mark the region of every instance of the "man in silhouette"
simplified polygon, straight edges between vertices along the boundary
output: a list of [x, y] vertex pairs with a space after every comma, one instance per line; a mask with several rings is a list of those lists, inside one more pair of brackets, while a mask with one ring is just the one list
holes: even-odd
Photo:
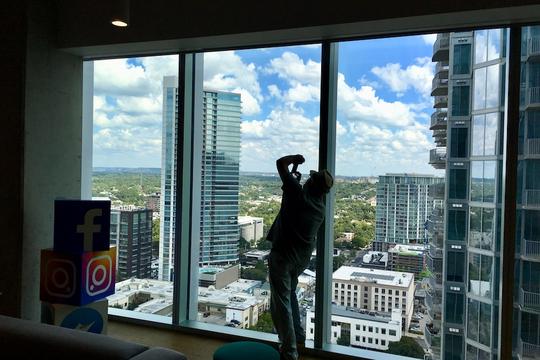
[[[300, 183], [301, 174], [297, 170], [298, 165], [304, 163], [306, 159], [301, 155], [288, 155], [277, 160], [276, 164], [282, 183], [283, 196], [280, 210], [269, 231], [267, 239], [272, 242], [272, 248], [268, 259], [271, 294], [270, 308], [272, 319], [281, 343], [281, 359], [292, 360], [298, 360], [297, 343], [303, 344], [305, 340], [305, 333], [300, 323], [300, 317], [296, 289], [298, 282], [298, 277], [307, 267], [316, 244], [316, 236], [325, 216], [325, 206], [324, 197], [330, 190], [333, 184], [333, 178], [327, 170], [315, 171], [310, 171], [310, 175], [302, 187]], [[291, 163], [294, 167], [289, 171]]]

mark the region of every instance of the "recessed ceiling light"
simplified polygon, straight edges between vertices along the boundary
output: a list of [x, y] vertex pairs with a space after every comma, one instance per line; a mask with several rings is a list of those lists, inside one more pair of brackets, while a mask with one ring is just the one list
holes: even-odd
[[115, 19], [111, 21], [111, 24], [118, 27], [126, 27], [128, 26], [127, 22], [124, 21], [119, 19]]

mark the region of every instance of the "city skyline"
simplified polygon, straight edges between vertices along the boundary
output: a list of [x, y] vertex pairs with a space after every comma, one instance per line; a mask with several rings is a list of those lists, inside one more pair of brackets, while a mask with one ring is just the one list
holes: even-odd
[[[427, 164], [427, 152], [434, 146], [428, 126], [431, 108], [429, 93], [434, 69], [430, 59], [434, 36], [412, 36], [406, 37], [340, 43], [340, 54], [338, 83], [337, 176], [375, 176], [388, 172], [438, 173]], [[274, 172], [275, 159], [287, 153], [303, 152], [308, 160], [303, 171], [317, 167], [318, 149], [320, 46], [315, 45], [206, 53], [204, 57], [204, 88], [237, 92], [242, 95], [242, 148], [240, 172]], [[178, 56], [151, 57], [95, 61], [94, 132], [94, 167], [159, 167], [161, 143], [161, 93], [159, 81], [164, 75], [177, 75]], [[396, 50], [388, 53], [388, 47]]]

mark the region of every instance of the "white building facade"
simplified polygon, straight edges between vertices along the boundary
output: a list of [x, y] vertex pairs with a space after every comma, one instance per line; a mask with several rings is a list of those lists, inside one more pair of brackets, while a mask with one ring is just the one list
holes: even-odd
[[404, 329], [408, 328], [412, 319], [414, 302], [414, 274], [410, 273], [355, 267], [343, 266], [333, 273], [332, 295], [333, 301], [336, 305], [348, 307], [354, 309], [358, 309], [390, 314], [395, 309], [399, 309], [403, 319], [402, 325]]
[[[349, 340], [350, 346], [362, 347], [384, 351], [388, 349], [389, 343], [400, 341], [402, 334], [402, 318], [400, 309], [392, 310], [389, 315], [385, 315], [378, 313], [365, 310], [352, 309], [341, 306], [332, 305], [332, 310], [331, 343], [337, 344], [339, 338]], [[310, 340], [314, 340], [314, 314], [313, 310], [309, 310], [306, 315], [306, 339]]]

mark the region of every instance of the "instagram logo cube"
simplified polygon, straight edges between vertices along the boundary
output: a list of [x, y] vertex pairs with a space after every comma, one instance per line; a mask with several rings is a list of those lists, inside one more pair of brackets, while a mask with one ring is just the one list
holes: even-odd
[[76, 305], [84, 305], [94, 301], [102, 299], [114, 293], [115, 287], [116, 257], [116, 248], [113, 247], [106, 251], [87, 252], [82, 254], [60, 253], [51, 249], [41, 250], [41, 276], [40, 299], [45, 302]]
[[107, 200], [55, 200], [54, 223], [54, 247], [55, 251], [75, 253], [80, 253], [92, 251], [100, 251], [109, 249], [110, 241], [110, 221], [111, 203]]

